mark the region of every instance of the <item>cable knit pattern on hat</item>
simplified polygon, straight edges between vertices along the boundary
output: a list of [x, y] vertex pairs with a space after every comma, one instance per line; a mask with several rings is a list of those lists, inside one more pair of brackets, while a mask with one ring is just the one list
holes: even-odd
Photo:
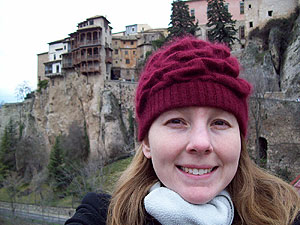
[[238, 120], [241, 132], [245, 137], [247, 129], [248, 114], [247, 99], [251, 91], [251, 87], [249, 83], [239, 77], [239, 64], [236, 58], [231, 56], [229, 48], [220, 44], [215, 44], [190, 37], [177, 40], [166, 46], [151, 56], [146, 65], [141, 75], [136, 95], [136, 111], [139, 129], [138, 138], [141, 142], [147, 133], [153, 121], [162, 113], [168, 110], [181, 107], [196, 106], [208, 106], [221, 108], [234, 114]]

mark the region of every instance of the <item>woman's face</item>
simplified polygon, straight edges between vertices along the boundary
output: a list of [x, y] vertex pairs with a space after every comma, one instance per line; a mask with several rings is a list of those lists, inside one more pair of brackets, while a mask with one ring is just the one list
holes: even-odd
[[160, 181], [168, 188], [176, 192], [187, 201], [194, 204], [202, 204], [206, 203], [212, 199], [219, 193], [226, 188], [233, 178], [237, 170], [241, 148], [240, 132], [238, 123], [234, 115], [230, 113], [220, 109], [208, 107], [186, 107], [168, 111], [160, 115], [152, 124], [149, 130], [148, 135], [143, 142], [143, 153], [147, 158], [151, 158], [154, 169]]

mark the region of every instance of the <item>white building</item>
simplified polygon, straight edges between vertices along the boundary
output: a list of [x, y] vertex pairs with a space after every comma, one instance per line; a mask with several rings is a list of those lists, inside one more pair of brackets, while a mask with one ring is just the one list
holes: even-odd
[[47, 43], [49, 44], [48, 61], [44, 63], [45, 65], [45, 75], [46, 77], [61, 76], [62, 74], [62, 54], [67, 53], [69, 49], [68, 48], [68, 44], [65, 38], [62, 40], [58, 40], [53, 42]]
[[145, 31], [151, 29], [151, 27], [149, 25], [145, 24], [133, 24], [135, 25], [130, 25], [126, 26], [126, 28], [125, 35], [127, 36], [131, 35], [135, 35], [137, 34]]

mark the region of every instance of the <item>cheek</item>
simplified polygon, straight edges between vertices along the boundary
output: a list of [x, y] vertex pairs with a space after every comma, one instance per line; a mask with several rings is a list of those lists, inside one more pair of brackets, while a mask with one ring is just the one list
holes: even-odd
[[174, 136], [159, 132], [153, 132], [151, 136], [151, 132], [149, 135], [149, 144], [151, 153], [151, 157], [154, 164], [158, 161], [164, 161], [162, 163], [174, 160], [184, 147], [182, 145], [183, 141], [179, 138], [174, 138]]
[[221, 148], [221, 151], [219, 151], [220, 156], [222, 159], [223, 163], [229, 164], [235, 167], [237, 167], [239, 161], [241, 150], [241, 143], [240, 138], [229, 138], [223, 140], [229, 140], [226, 142], [220, 143]]

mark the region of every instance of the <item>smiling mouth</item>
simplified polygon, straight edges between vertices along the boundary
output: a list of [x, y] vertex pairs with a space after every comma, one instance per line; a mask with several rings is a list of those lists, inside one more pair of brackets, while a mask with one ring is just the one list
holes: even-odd
[[203, 175], [211, 172], [217, 168], [217, 167], [210, 168], [204, 169], [190, 168], [179, 166], [178, 168], [183, 171], [190, 174], [197, 175]]

